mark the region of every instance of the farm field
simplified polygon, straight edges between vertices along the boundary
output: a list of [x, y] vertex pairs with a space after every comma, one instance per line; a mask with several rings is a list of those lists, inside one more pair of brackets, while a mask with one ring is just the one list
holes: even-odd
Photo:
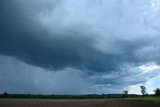
[[74, 100], [74, 99], [55, 100], [49, 99], [0, 99], [0, 107], [160, 107], [160, 103], [156, 102], [144, 101], [139, 100], [121, 99], [89, 99], [82, 99], [84, 100], [78, 99]]
[[129, 99], [134, 100], [138, 100], [141, 101], [139, 100], [144, 101], [148, 101], [146, 102], [150, 101], [149, 102], [159, 103], [160, 105], [160, 97], [156, 97], [148, 96], [150, 97], [146, 97], [136, 98], [129, 98]]

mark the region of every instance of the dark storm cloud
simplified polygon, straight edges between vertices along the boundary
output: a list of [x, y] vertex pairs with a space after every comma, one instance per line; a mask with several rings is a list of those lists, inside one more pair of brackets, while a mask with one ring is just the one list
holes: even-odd
[[[92, 46], [95, 41], [95, 34], [91, 33], [82, 32], [77, 29], [73, 27], [72, 30], [70, 30], [66, 32], [59, 35], [55, 33], [51, 34], [50, 34], [44, 30], [46, 29], [42, 27], [37, 23], [33, 21], [35, 20], [30, 16], [28, 17], [26, 13], [23, 13], [23, 9], [20, 4], [14, 2], [2, 1], [1, 6], [1, 16], [0, 20], [1, 24], [0, 26], [1, 30], [0, 35], [0, 50], [1, 54], [16, 57], [16, 58], [25, 62], [29, 64], [46, 68], [55, 69], [55, 70], [60, 69], [62, 69], [66, 67], [75, 67], [81, 69], [86, 69], [90, 71], [98, 71], [96, 72], [108, 71], [113, 70], [116, 66], [117, 60], [121, 59], [120, 58], [116, 56], [112, 55], [106, 55], [100, 52], [99, 52]], [[29, 15], [33, 15], [33, 12], [32, 14], [30, 13]]]
[[[73, 33], [63, 34], [69, 37], [57, 37], [60, 35], [53, 34], [51, 35], [44, 31], [42, 27], [35, 23], [32, 19], [28, 18], [26, 14], [21, 12], [19, 5], [15, 3], [11, 3], [6, 1], [4, 1], [1, 5], [1, 24], [0, 48], [1, 54], [12, 56], [31, 64], [38, 66], [47, 67], [51, 67], [55, 69], [58, 69], [63, 68], [66, 66], [72, 66], [82, 63], [82, 59], [79, 52], [80, 51], [84, 49], [89, 47], [91, 40], [87, 37], [83, 37], [79, 36], [75, 37], [75, 35], [81, 35], [79, 31], [79, 33]], [[10, 9], [7, 8], [10, 7]]]
[[19, 60], [30, 65], [60, 72], [68, 67], [74, 70], [80, 70], [80, 72], [85, 72], [83, 75], [79, 74], [79, 77], [91, 81], [91, 83], [100, 87], [113, 86], [111, 87], [118, 86], [121, 88], [130, 85], [146, 82], [149, 77], [141, 78], [141, 71], [135, 68], [150, 62], [160, 63], [160, 58], [159, 51], [160, 53], [159, 25], [157, 24], [159, 21], [159, 14], [157, 9], [151, 5], [149, 1], [142, 0], [140, 1], [125, 1], [119, 2], [119, 0], [112, 0], [108, 1], [102, 0], [101, 1], [95, 0], [95, 2], [88, 0], [75, 1], [75, 0], [29, 0], [17, 0], [13, 1], [9, 0], [0, 0], [0, 55], [9, 56]]

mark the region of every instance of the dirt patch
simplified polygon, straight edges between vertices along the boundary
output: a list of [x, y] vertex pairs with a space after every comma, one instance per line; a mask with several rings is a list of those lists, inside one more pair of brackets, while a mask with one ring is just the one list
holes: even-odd
[[155, 103], [149, 102], [139, 101], [119, 99], [109, 99], [103, 100], [105, 99], [101, 100], [99, 99], [91, 100], [46, 100], [40, 99], [42, 100], [34, 99], [33, 100], [31, 99], [26, 100], [28, 99], [0, 99], [0, 107], [160, 107], [160, 105], [159, 103]]

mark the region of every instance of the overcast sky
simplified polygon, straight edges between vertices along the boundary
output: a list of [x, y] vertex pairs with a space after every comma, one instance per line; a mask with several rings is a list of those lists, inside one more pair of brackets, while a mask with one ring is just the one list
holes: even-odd
[[73, 94], [114, 93], [122, 93], [123, 90], [128, 89], [130, 93], [140, 94], [140, 85], [145, 85], [148, 93], [152, 93], [155, 88], [160, 87], [160, 8], [160, 0], [0, 0], [0, 92], [16, 93], [47, 94]]

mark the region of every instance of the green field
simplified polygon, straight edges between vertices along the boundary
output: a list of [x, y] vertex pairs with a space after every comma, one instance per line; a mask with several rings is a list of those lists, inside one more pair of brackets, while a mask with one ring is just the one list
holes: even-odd
[[130, 98], [128, 99], [135, 100], [148, 101], [151, 102], [160, 103], [160, 97], [152, 96], [148, 96], [150, 97], [146, 97], [134, 98]]

